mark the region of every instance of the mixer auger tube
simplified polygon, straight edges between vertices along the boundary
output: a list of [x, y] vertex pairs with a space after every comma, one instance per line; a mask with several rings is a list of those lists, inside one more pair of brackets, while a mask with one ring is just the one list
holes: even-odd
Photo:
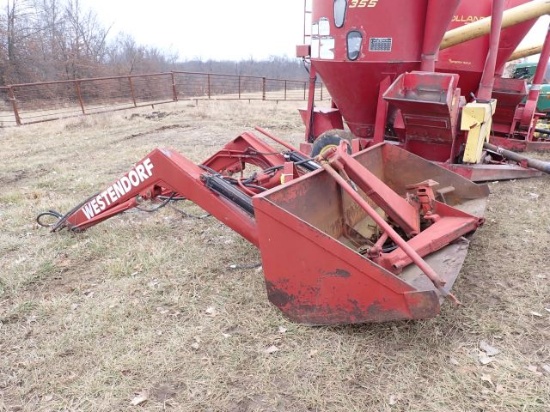
[[489, 143], [484, 143], [484, 148], [499, 154], [500, 155], [505, 158], [516, 162], [520, 164], [525, 164], [529, 167], [550, 174], [550, 162], [546, 162], [541, 160], [530, 158], [517, 153]]
[[504, 0], [493, 0], [492, 15], [490, 30], [490, 42], [489, 51], [478, 89], [476, 101], [480, 102], [489, 103], [491, 100], [494, 82], [494, 75], [496, 66], [500, 37], [500, 33], [502, 29], [503, 14], [504, 8]]
[[535, 55], [540, 54], [543, 48], [543, 44], [537, 44], [539, 45], [534, 45], [518, 48], [516, 49], [508, 59], [508, 62]]
[[[502, 25], [502, 29], [531, 20], [550, 13], [550, 0], [532, 1], [504, 11]], [[487, 17], [471, 23], [448, 31], [445, 35], [440, 46], [440, 50], [442, 50], [467, 41], [489, 34], [491, 23], [491, 17]]]

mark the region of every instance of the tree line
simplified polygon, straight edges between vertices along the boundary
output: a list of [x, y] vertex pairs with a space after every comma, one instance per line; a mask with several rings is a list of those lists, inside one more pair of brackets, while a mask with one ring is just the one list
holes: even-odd
[[167, 53], [157, 48], [138, 44], [131, 35], [122, 33], [112, 35], [111, 28], [103, 26], [94, 10], [84, 8], [78, 0], [7, 0], [7, 4], [0, 12], [0, 86], [13, 84], [114, 76], [175, 71], [189, 71], [258, 76], [286, 79], [306, 79], [307, 75], [300, 60], [292, 58], [274, 56], [265, 61], [258, 61], [251, 58], [240, 61], [206, 61], [196, 60], [180, 61], [178, 54]]

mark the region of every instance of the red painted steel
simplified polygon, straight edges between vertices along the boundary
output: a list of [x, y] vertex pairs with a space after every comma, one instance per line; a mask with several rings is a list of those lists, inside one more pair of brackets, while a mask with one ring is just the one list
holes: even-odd
[[[401, 251], [410, 261], [397, 263], [390, 259], [389, 268], [398, 269], [413, 261], [432, 282], [437, 289], [444, 296], [451, 296], [454, 301], [458, 302], [454, 296], [442, 290], [445, 283], [433, 269], [425, 262], [417, 251], [423, 249], [433, 253], [439, 247], [435, 246], [438, 242], [428, 237], [429, 241], [425, 245], [418, 241], [419, 247], [415, 248], [398, 234], [393, 228], [356, 190], [352, 184], [355, 183], [371, 197], [375, 203], [391, 216], [395, 214], [395, 209], [399, 207], [405, 216], [409, 208], [413, 208], [419, 224], [419, 210], [414, 210], [414, 206], [406, 201], [404, 204], [398, 205], [387, 203], [378, 197], [379, 191], [385, 194], [393, 192], [371, 173], [365, 173], [365, 170], [357, 170], [357, 164], [346, 152], [346, 148], [333, 149], [327, 153], [328, 161], [324, 159], [320, 162], [324, 169], [338, 183], [381, 229], [382, 233], [381, 238], [390, 238], [397, 246], [397, 250]], [[474, 228], [462, 233], [457, 236], [453, 227], [446, 228], [445, 234], [453, 240], [465, 233], [477, 229], [478, 223]], [[354, 177], [351, 182], [345, 173], [345, 168], [349, 168], [349, 173]], [[382, 254], [380, 250], [379, 255], [372, 260], [378, 263], [383, 259], [379, 259]], [[420, 239], [416, 230], [412, 235], [416, 236], [415, 240]], [[372, 247], [369, 251], [369, 257], [373, 257]], [[378, 191], [372, 188], [374, 180]], [[441, 247], [450, 242], [440, 242]], [[477, 219], [472, 217], [473, 222], [477, 222]], [[342, 172], [346, 177], [340, 176]], [[437, 219], [441, 219], [440, 214]], [[429, 210], [430, 214], [433, 208]]]
[[[177, 194], [196, 203], [257, 246], [257, 234], [253, 219], [240, 207], [231, 201], [216, 194], [202, 182], [205, 175], [213, 173], [223, 176], [230, 176], [244, 171], [246, 164], [252, 165], [273, 171], [256, 174], [255, 183], [265, 188], [269, 188], [280, 184], [281, 171], [286, 161], [283, 155], [250, 133], [246, 132], [227, 144], [218, 152], [198, 166], [173, 150], [167, 149], [156, 149], [138, 163], [136, 167], [126, 175], [114, 182], [104, 191], [94, 195], [70, 212], [53, 227], [54, 232], [65, 228], [76, 231], [84, 230], [126, 210], [137, 206], [144, 201], [154, 199], [161, 195]], [[258, 190], [251, 190], [253, 194]]]
[[502, 29], [502, 24], [504, 8], [504, 0], [493, 0], [491, 14], [491, 25], [489, 41], [489, 47], [476, 97], [478, 102], [490, 102], [493, 89], [498, 50], [500, 39], [500, 33]]
[[[379, 94], [379, 83], [389, 76], [392, 81], [401, 73], [419, 69], [422, 58], [422, 44], [439, 44], [449, 22], [438, 19], [431, 22], [425, 21], [429, 2], [425, 0], [410, 1], [406, 0], [378, 1], [374, 7], [366, 7], [371, 3], [367, 2], [362, 7], [348, 7], [343, 28], [334, 27], [334, 1], [313, 0], [312, 20], [330, 28], [329, 35], [318, 34], [321, 43], [332, 37], [334, 41], [334, 59], [315, 58], [315, 50], [312, 50], [312, 64], [318, 72], [351, 131], [358, 137], [373, 137], [376, 114], [376, 104]], [[349, 60], [347, 54], [347, 36], [350, 31], [356, 31], [362, 35], [363, 43], [358, 58], [354, 61]], [[437, 8], [441, 11], [440, 15], [448, 15], [448, 9], [455, 1], [437, 1], [430, 4], [431, 8]], [[426, 26], [436, 26], [444, 29], [432, 31], [441, 34], [441, 38], [427, 39], [424, 35]], [[396, 15], [396, 10], [407, 19], [387, 18]], [[369, 49], [370, 38], [373, 43]]]
[[527, 130], [525, 134], [525, 139], [529, 141], [533, 141], [533, 134], [538, 117], [536, 109], [537, 103], [539, 97], [541, 85], [543, 84], [547, 69], [548, 63], [550, 56], [550, 25], [545, 38], [545, 41], [540, 56], [536, 71], [532, 82], [521, 118], [520, 125], [520, 129]]
[[[322, 22], [330, 28], [329, 33], [319, 34], [319, 43], [334, 38], [334, 58], [324, 58], [312, 50], [312, 65], [317, 70], [350, 129], [357, 137], [373, 137], [376, 114], [376, 103], [380, 84], [388, 75], [392, 81], [400, 74], [422, 68], [431, 69], [436, 50], [446, 30], [490, 15], [492, 0], [464, 0], [457, 6], [457, 1], [399, 0], [372, 2], [349, 2], [344, 24], [340, 29], [334, 25], [334, 1], [314, 0], [312, 18], [314, 22]], [[462, 88], [462, 94], [467, 96], [478, 89], [489, 49], [488, 36], [441, 51], [435, 67], [437, 71], [460, 74], [460, 82], [458, 86]], [[531, 21], [502, 31], [502, 46], [496, 55], [496, 66], [504, 63], [534, 23]], [[347, 56], [347, 36], [350, 31], [356, 31], [362, 34], [363, 42], [360, 54], [353, 62]], [[509, 8], [523, 3], [528, 0], [507, 0], [504, 7]], [[407, 19], [387, 19], [388, 15], [395, 15], [396, 11]], [[371, 46], [370, 41], [377, 42], [379, 48], [387, 47], [387, 51], [376, 50], [375, 46]], [[426, 16], [439, 16], [435, 20]]]
[[[477, 182], [482, 182], [504, 180], [531, 178], [541, 176], [541, 172], [537, 170], [516, 165], [511, 165], [504, 162], [497, 162], [494, 164], [489, 164], [469, 165], [465, 164], [439, 163], [439, 165], [460, 175], [470, 180]], [[513, 139], [502, 139], [505, 141], [510, 141]]]
[[[205, 171], [176, 152], [168, 149], [156, 149], [136, 165], [151, 165], [151, 175], [146, 179], [135, 178], [135, 169], [124, 176], [109, 186], [107, 190], [91, 197], [73, 212], [55, 226], [53, 230], [59, 230], [66, 227], [72, 230], [84, 230], [113, 216], [138, 205], [141, 201], [153, 199], [166, 190], [179, 194], [199, 205], [252, 243], [258, 245], [257, 229], [253, 217], [248, 214], [235, 204], [221, 197], [200, 183]], [[122, 191], [113, 187], [122, 181], [126, 182], [131, 180], [135, 182], [142, 181], [137, 185], [131, 184], [131, 189], [121, 196], [115, 196]]]
[[243, 171], [246, 164], [248, 163], [264, 169], [274, 166], [279, 166], [284, 164], [285, 160], [281, 154], [266, 143], [260, 140], [251, 133], [245, 132], [238, 137], [227, 144], [219, 151], [203, 162], [202, 164], [217, 172], [228, 176]]
[[[339, 149], [337, 158], [333, 155], [335, 147], [326, 153], [326, 156], [330, 156], [330, 164], [333, 169], [338, 163], [339, 158], [343, 162], [338, 167], [339, 170], [345, 170], [349, 175], [354, 183], [369, 196], [374, 203], [385, 211], [390, 219], [392, 219], [405, 233], [408, 238], [417, 235], [420, 231], [420, 219], [419, 212], [416, 207], [391, 189], [385, 184], [375, 175], [356, 161], [346, 153], [342, 153]], [[374, 219], [378, 219], [377, 224], [382, 225], [380, 216], [370, 216]], [[359, 195], [355, 192], [349, 194], [353, 197]], [[335, 175], [329, 170], [325, 169], [334, 177]], [[388, 231], [386, 226], [384, 232]], [[323, 167], [326, 162], [322, 162]], [[348, 190], [348, 185], [344, 187]], [[373, 208], [372, 212], [376, 214]]]
[[426, 22], [442, 22], [442, 24], [427, 24], [425, 29], [422, 52], [421, 58], [422, 62], [421, 66], [421, 70], [431, 72], [435, 71], [435, 64], [437, 57], [440, 41], [443, 37], [447, 29], [445, 22], [451, 21], [460, 3], [460, 0], [447, 1], [435, 0], [429, 0], [428, 7], [426, 14]]
[[[495, 73], [500, 73], [506, 61], [533, 25], [535, 19], [501, 30], [502, 11], [523, 4], [529, 0], [419, 0], [414, 2], [403, 0], [355, 0], [347, 2], [336, 2], [329, 0], [312, 0], [311, 69], [321, 76], [338, 110], [330, 114], [342, 118], [353, 134], [367, 147], [385, 140], [396, 140], [404, 149], [433, 161], [454, 164], [462, 162], [461, 153], [468, 135], [460, 129], [459, 121], [463, 105], [475, 98], [480, 102], [487, 102], [494, 98], [504, 99], [495, 116], [494, 133], [516, 138], [532, 127], [523, 125], [522, 120], [531, 113], [529, 100], [524, 106], [519, 99], [524, 83], [512, 84], [505, 79], [495, 79]], [[492, 15], [491, 34], [438, 51], [439, 45], [447, 30], [482, 19]], [[306, 116], [314, 110], [314, 102], [310, 96], [308, 111], [301, 113], [307, 128], [306, 141], [310, 142], [336, 123], [326, 124], [326, 118]], [[464, 175], [485, 176], [487, 168], [481, 173], [469, 173], [470, 165], [463, 168]], [[507, 175], [518, 169], [512, 166], [509, 171], [492, 176]], [[397, 14], [406, 18], [386, 18]]]
[[401, 142], [404, 148], [427, 159], [442, 162], [446, 162], [452, 159], [452, 150], [457, 134], [459, 111], [459, 90], [457, 89], [458, 75], [442, 73], [418, 72], [401, 74], [386, 91], [384, 98], [400, 111], [399, 115], [402, 120], [402, 137]]
[[[489, 51], [490, 39], [488, 35], [465, 42], [440, 51], [436, 65], [436, 72], [457, 73], [460, 78], [458, 86], [461, 90], [463, 95], [469, 100], [472, 93], [477, 93]], [[497, 71], [501, 69], [537, 20], [532, 20], [505, 29], [501, 31], [498, 54], [496, 60]], [[462, 0], [448, 28], [450, 30], [491, 15], [492, 0]], [[531, 0], [505, 0], [504, 7], [508, 9], [525, 3]]]
[[[350, 196], [356, 192], [348, 189], [345, 193], [326, 170], [318, 170], [253, 198], [266, 284], [269, 299], [293, 321], [310, 324], [330, 324], [386, 321], [392, 319], [421, 319], [434, 316], [439, 312], [441, 297], [446, 295], [454, 280], [442, 264], [437, 273], [446, 289], [441, 292], [431, 282], [421, 287], [416, 286], [426, 275], [420, 272], [413, 277], [399, 276], [400, 269], [393, 267], [393, 263], [385, 267], [368, 257], [368, 253], [358, 253], [359, 247], [349, 240], [348, 226], [359, 228], [369, 216]], [[422, 237], [423, 232], [409, 240], [397, 240], [410, 252], [409, 245], [415, 250], [411, 254], [428, 255], [440, 246], [443, 254], [450, 246], [450, 239], [475, 230], [480, 223], [479, 217], [458, 211], [454, 207], [464, 205], [465, 198], [483, 203], [488, 190], [392, 145], [385, 143], [353, 155], [353, 159], [361, 164], [363, 177], [366, 169], [396, 193], [406, 196], [408, 186], [432, 178], [436, 178], [442, 188], [449, 187], [448, 206], [442, 205], [440, 223], [434, 223], [433, 232], [439, 232], [436, 242], [430, 234]], [[370, 206], [370, 216], [381, 216], [371, 211], [374, 204], [371, 196], [378, 196], [378, 192], [360, 192], [359, 201]], [[358, 186], [365, 184], [361, 176], [353, 176], [346, 157], [343, 166]], [[382, 259], [395, 257], [395, 264], [403, 263], [396, 252], [381, 253]], [[382, 217], [389, 206], [384, 203]], [[370, 184], [371, 175], [363, 179]], [[471, 223], [465, 224], [463, 217]]]
[[[525, 151], [530, 149], [541, 150], [550, 150], [550, 142], [543, 140], [538, 142], [535, 133], [537, 122], [542, 114], [537, 112], [536, 107], [540, 92], [540, 86], [543, 82], [550, 55], [550, 32], [547, 33], [531, 87], [528, 88], [525, 80], [504, 78], [496, 79], [493, 97], [497, 99], [498, 104], [493, 119], [493, 131], [500, 139], [494, 143], [507, 149], [518, 151]], [[503, 141], [502, 137], [508, 138]]]
[[516, 131], [522, 116], [521, 113], [521, 103], [527, 96], [528, 92], [527, 83], [523, 79], [501, 78], [496, 78], [495, 81], [492, 96], [497, 100], [497, 104], [495, 112], [493, 116], [493, 124], [492, 131], [499, 136], [512, 137]]
[[310, 140], [313, 141], [324, 132], [334, 129], [344, 129], [344, 125], [340, 111], [335, 108], [319, 108], [315, 107], [312, 112], [308, 109], [299, 109], [299, 113], [304, 123], [309, 131]]
[[[339, 160], [332, 160], [331, 164], [343, 163], [340, 172], [357, 183], [358, 193], [345, 181], [347, 193], [323, 170], [308, 172], [297, 162], [289, 162], [284, 155], [250, 133], [243, 133], [198, 167], [172, 149], [156, 149], [135, 165], [129, 172], [100, 192], [87, 199], [59, 220], [51, 229], [81, 231], [128, 209], [163, 196], [183, 197], [196, 203], [261, 249], [268, 298], [292, 320], [309, 324], [330, 324], [430, 318], [439, 314], [441, 300], [446, 296], [452, 297], [449, 290], [461, 267], [428, 263], [434, 253], [461, 253], [460, 263], [464, 255], [452, 242], [476, 229], [481, 222], [480, 218], [458, 211], [455, 207], [468, 208], [471, 202], [478, 202], [475, 211], [481, 217], [488, 192], [486, 187], [479, 186], [399, 148], [383, 143], [351, 156], [339, 149]], [[246, 164], [263, 168], [254, 174], [253, 185], [247, 185], [247, 178], [241, 177]], [[440, 182], [446, 204], [438, 203], [429, 178]], [[427, 275], [433, 282], [425, 285], [422, 281]]]

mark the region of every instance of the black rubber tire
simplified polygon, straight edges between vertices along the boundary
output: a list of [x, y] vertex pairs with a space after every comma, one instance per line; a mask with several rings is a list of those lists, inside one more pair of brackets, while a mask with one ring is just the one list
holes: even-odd
[[[351, 146], [351, 142], [353, 135], [349, 132], [344, 130], [338, 129], [333, 129], [327, 131], [323, 133], [315, 140], [313, 144], [311, 153], [311, 157], [315, 157], [319, 155], [327, 146], [339, 146], [340, 142], [344, 140], [348, 141]], [[348, 153], [352, 154], [351, 153], [351, 148], [352, 147], [348, 146]]]

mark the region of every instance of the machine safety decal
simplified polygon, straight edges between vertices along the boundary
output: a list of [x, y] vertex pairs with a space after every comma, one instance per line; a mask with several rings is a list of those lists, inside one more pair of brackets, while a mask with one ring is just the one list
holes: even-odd
[[377, 6], [377, 5], [380, 0], [351, 0], [349, 6], [349, 8], [373, 8]]
[[369, 41], [369, 51], [374, 52], [391, 52], [392, 48], [392, 38], [370, 38]]
[[128, 193], [132, 188], [137, 187], [142, 183], [151, 177], [154, 166], [149, 158], [146, 158], [141, 164], [137, 164], [128, 174], [120, 179], [82, 207], [82, 211], [87, 218], [90, 219], [102, 212], [113, 203]]
[[317, 36], [317, 38], [313, 38], [311, 41], [311, 58], [315, 58], [313, 59], [319, 58], [320, 50], [320, 40]]
[[332, 37], [322, 37], [321, 39], [320, 37], [319, 58], [321, 59], [330, 60], [334, 60], [335, 58], [335, 52], [334, 54], [335, 46], [335, 39]]
[[311, 35], [314, 36], [318, 36], [319, 34], [319, 24], [320, 23], [316, 22], [312, 24]]
[[320, 36], [326, 36], [330, 35], [330, 23], [328, 18], [324, 17], [323, 17], [319, 19], [318, 26], [318, 32]]

